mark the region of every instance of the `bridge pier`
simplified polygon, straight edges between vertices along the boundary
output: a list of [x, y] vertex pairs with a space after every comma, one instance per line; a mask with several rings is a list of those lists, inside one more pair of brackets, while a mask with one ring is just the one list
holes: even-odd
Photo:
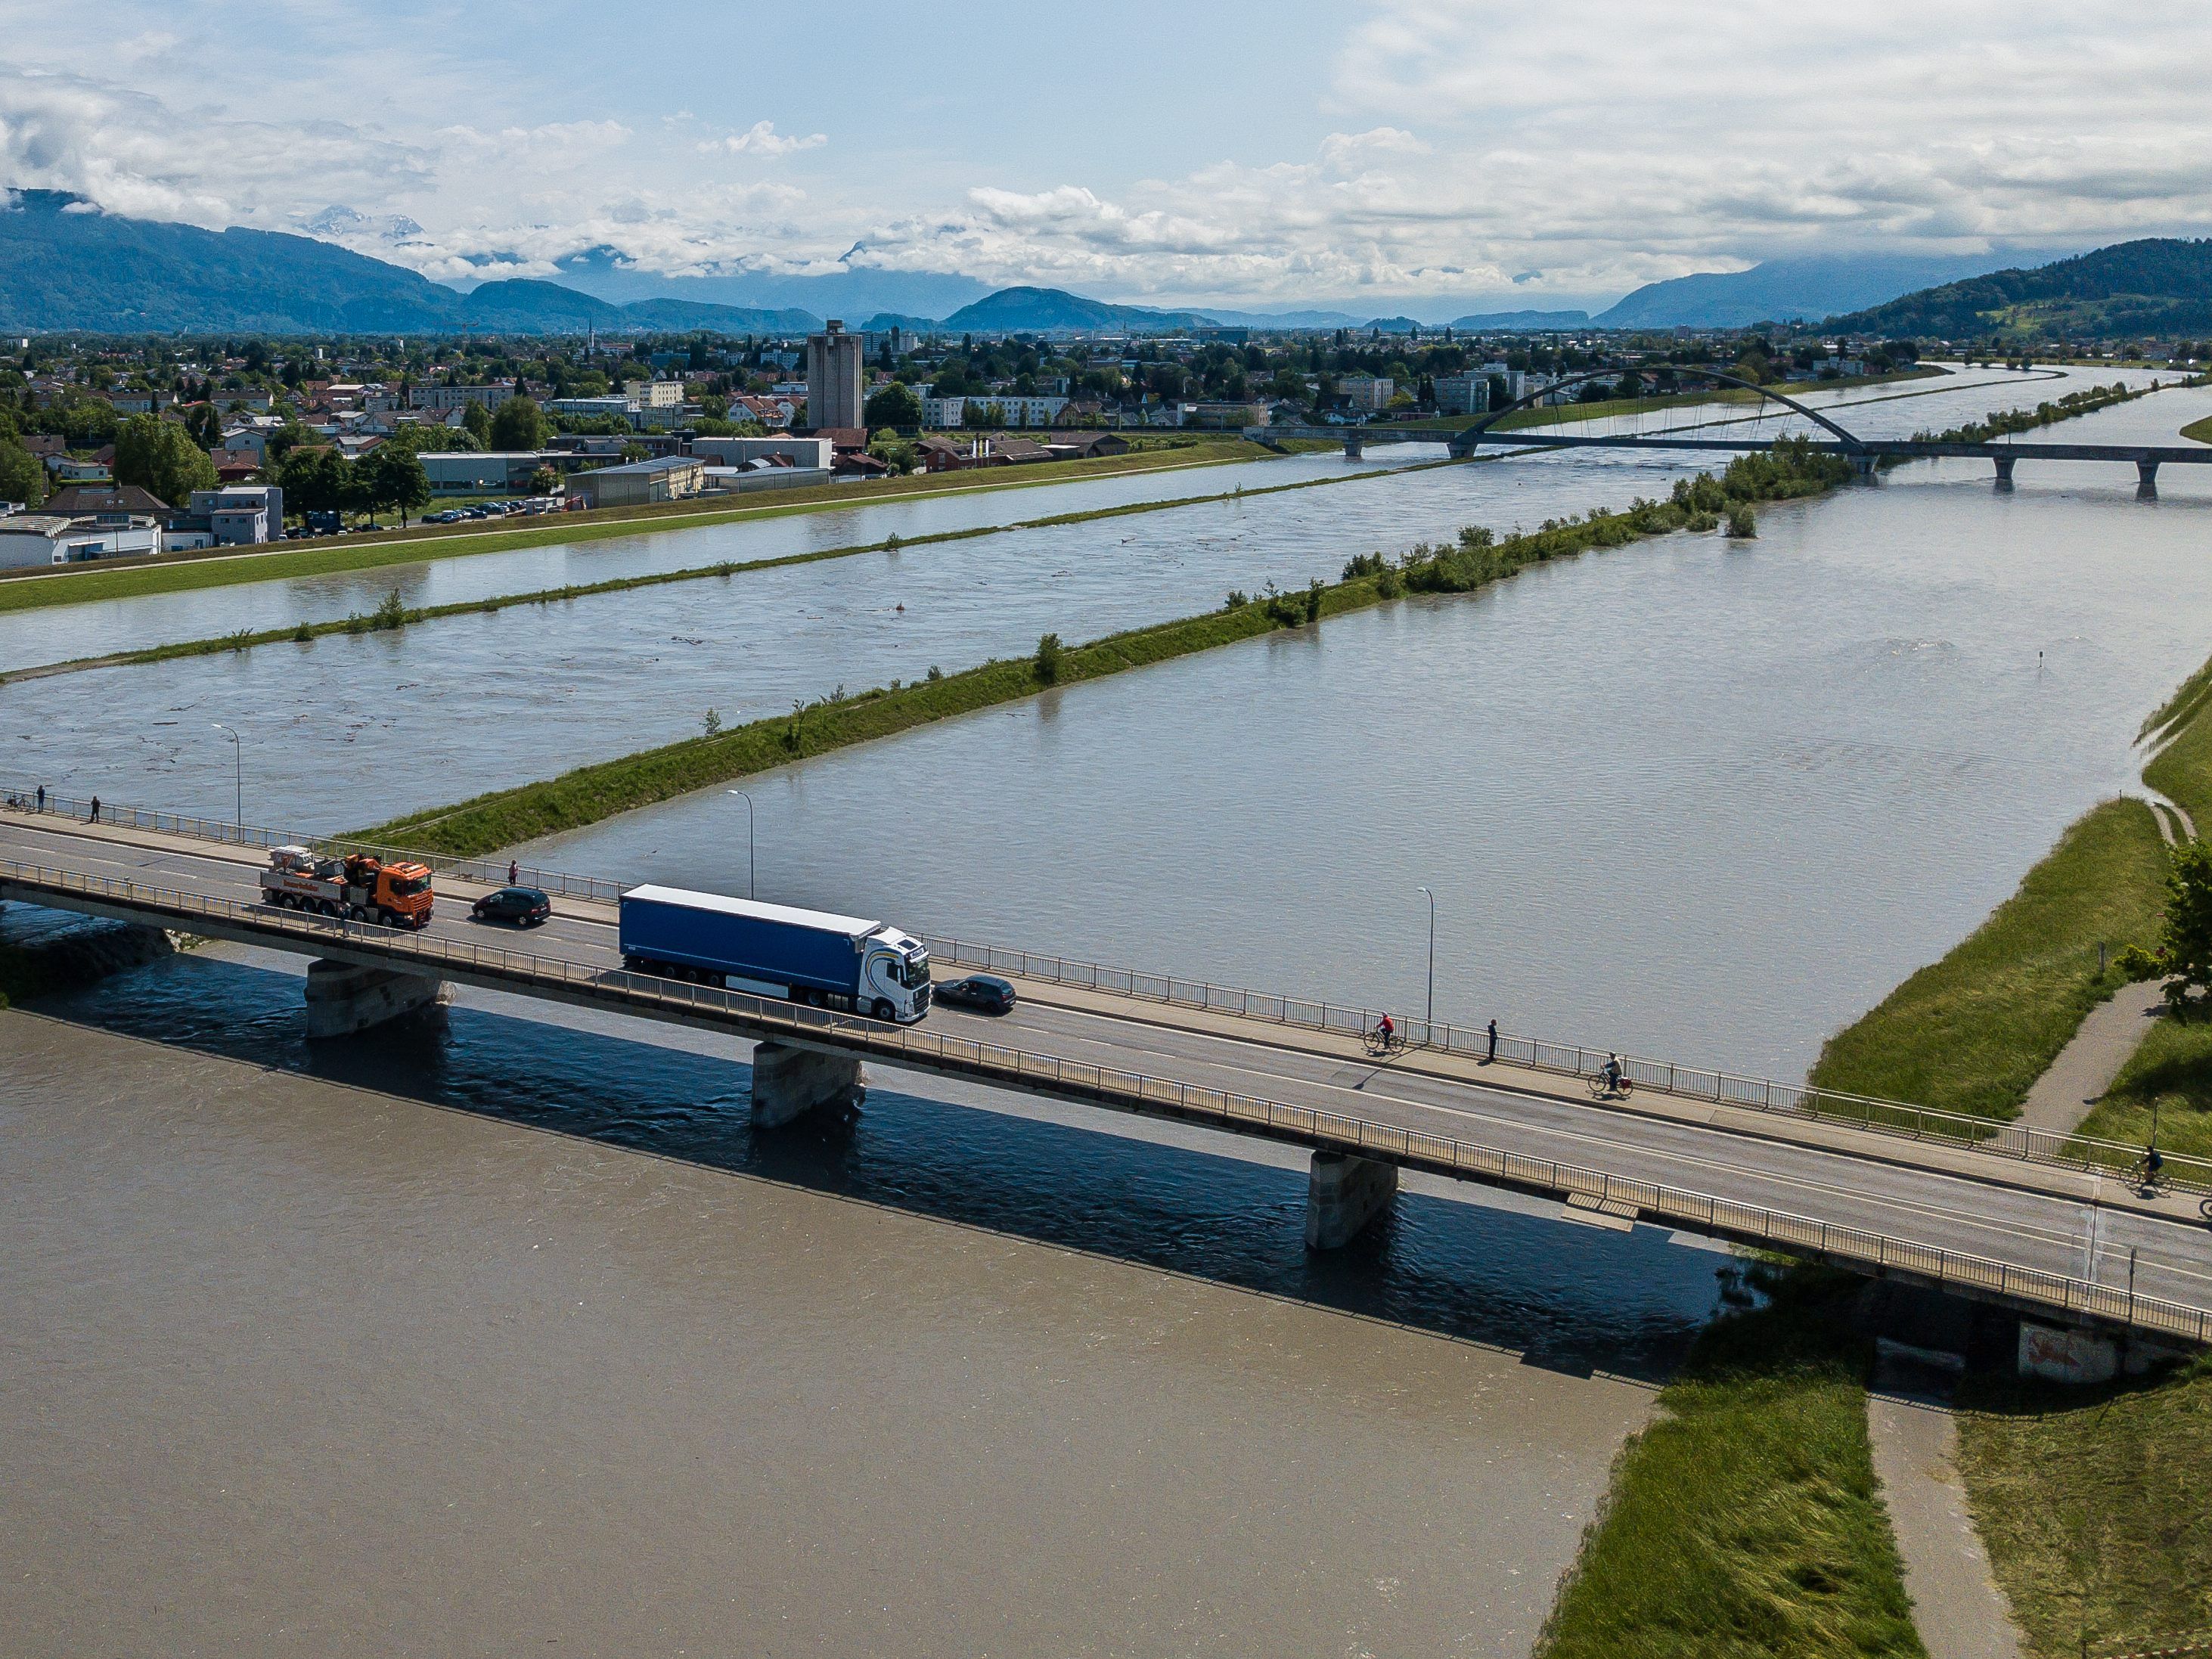
[[1356, 433], [1347, 433], [1344, 438], [1344, 450], [1346, 459], [1358, 460], [1364, 458], [1364, 435]]
[[866, 1097], [866, 1078], [860, 1059], [765, 1041], [757, 1044], [752, 1059], [751, 1123], [757, 1128], [779, 1128], [810, 1111], [829, 1104], [855, 1109]]
[[1332, 1250], [1344, 1247], [1391, 1207], [1400, 1179], [1396, 1164], [1340, 1152], [1316, 1152], [1312, 1153], [1304, 1238], [1309, 1249]]
[[1849, 457], [1855, 479], [1863, 482], [1871, 482], [1877, 476], [1878, 459], [1872, 454], [1854, 451]]
[[1996, 482], [2001, 485], [2010, 485], [2014, 480], [2014, 474], [2017, 457], [1994, 457]]
[[416, 1010], [445, 1001], [448, 988], [438, 978], [320, 958], [309, 963], [305, 992], [307, 1038], [319, 1040], [354, 1035]]
[[2138, 459], [2136, 464], [2139, 479], [2138, 494], [2142, 496], [2154, 496], [2156, 493], [2156, 479], [2160, 462], [2155, 459]]

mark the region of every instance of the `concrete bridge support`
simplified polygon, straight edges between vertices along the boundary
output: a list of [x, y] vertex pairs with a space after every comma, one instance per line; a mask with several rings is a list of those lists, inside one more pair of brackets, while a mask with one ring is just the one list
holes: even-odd
[[1312, 1154], [1304, 1237], [1310, 1249], [1329, 1250], [1343, 1248], [1389, 1208], [1399, 1185], [1399, 1172], [1396, 1164], [1334, 1152], [1317, 1152]]
[[2136, 463], [2139, 478], [2138, 495], [2154, 495], [2156, 492], [2156, 479], [2160, 462], [2154, 459], [2142, 459]]
[[1346, 459], [1355, 460], [1363, 459], [1364, 442], [1363, 435], [1356, 433], [1347, 433], [1344, 439], [1344, 449]]
[[855, 1109], [866, 1097], [866, 1079], [860, 1060], [767, 1041], [757, 1044], [752, 1060], [751, 1121], [756, 1127], [777, 1128], [821, 1106]]
[[2009, 457], [1998, 457], [1994, 459], [1996, 482], [2001, 485], [2009, 486], [2013, 483], [2016, 458]]
[[444, 982], [435, 978], [326, 959], [315, 959], [309, 963], [305, 994], [307, 1012], [307, 1035], [311, 1041], [343, 1036], [362, 1031], [419, 1008], [443, 1003], [448, 992]]
[[1872, 454], [1853, 452], [1849, 457], [1854, 477], [1859, 482], [1871, 482], [1877, 477], [1878, 465], [1877, 458]]

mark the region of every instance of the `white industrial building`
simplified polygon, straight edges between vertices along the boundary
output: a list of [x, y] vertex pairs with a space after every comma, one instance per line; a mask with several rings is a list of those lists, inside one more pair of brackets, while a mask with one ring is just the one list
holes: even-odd
[[826, 437], [799, 437], [781, 434], [774, 436], [695, 437], [690, 442], [690, 453], [718, 467], [737, 467], [750, 461], [787, 457], [793, 468], [827, 471], [834, 462], [833, 441]]
[[112, 557], [151, 555], [160, 550], [161, 528], [152, 518], [105, 515], [100, 518], [69, 518], [38, 514], [19, 514], [0, 518], [0, 568], [43, 566]]

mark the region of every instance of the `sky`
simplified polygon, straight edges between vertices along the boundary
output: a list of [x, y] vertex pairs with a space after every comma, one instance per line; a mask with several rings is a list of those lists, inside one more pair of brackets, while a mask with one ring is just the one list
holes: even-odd
[[1066, 288], [1104, 298], [1271, 307], [1447, 295], [1501, 307], [1601, 304], [1650, 280], [1808, 252], [1982, 253], [2212, 232], [2212, 7], [2197, 0], [1857, 0], [1847, 8], [1777, 0], [1661, 4], [1658, 0], [1205, 0], [775, 5], [599, 0], [201, 3], [198, 0], [0, 0], [0, 187], [64, 189], [132, 216], [318, 232], [447, 281], [551, 274], [558, 258], [601, 246], [648, 272], [823, 274], [854, 264]]

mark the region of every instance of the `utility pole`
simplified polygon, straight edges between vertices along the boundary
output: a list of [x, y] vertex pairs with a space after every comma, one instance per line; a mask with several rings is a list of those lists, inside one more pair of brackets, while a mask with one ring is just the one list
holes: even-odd
[[1433, 1006], [1436, 914], [1435, 896], [1430, 888], [1422, 886], [1418, 890], [1428, 897], [1429, 908], [1429, 924], [1426, 1001], [1425, 1017], [1425, 1041], [1433, 1042]]
[[750, 795], [744, 791], [732, 789], [726, 792], [744, 801], [748, 810], [748, 899], [755, 898], [754, 820], [754, 804]]
[[234, 822], [242, 827], [243, 823], [242, 803], [242, 744], [240, 734], [231, 727], [222, 723], [214, 723], [213, 728], [225, 733], [234, 744]]

